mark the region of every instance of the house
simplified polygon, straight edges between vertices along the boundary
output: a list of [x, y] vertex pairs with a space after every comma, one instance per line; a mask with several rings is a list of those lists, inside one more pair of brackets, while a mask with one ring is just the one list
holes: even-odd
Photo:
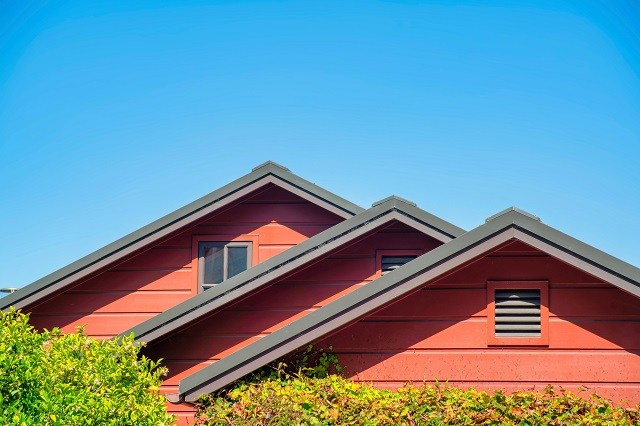
[[498, 213], [468, 233], [396, 196], [381, 200], [365, 210], [294, 175], [285, 168], [270, 161], [223, 188], [0, 300], [4, 310], [12, 305], [31, 312], [35, 326], [71, 330], [78, 324], [87, 324], [86, 332], [101, 339], [134, 332], [137, 340], [147, 342], [146, 355], [163, 360], [170, 370], [162, 388], [183, 425], [193, 414], [192, 402], [201, 394], [213, 391], [276, 359], [310, 343], [333, 347], [348, 375], [385, 387], [395, 388], [405, 382], [442, 381], [489, 390], [542, 388], [547, 384], [561, 385], [576, 391], [581, 385], [617, 401], [640, 401], [640, 270], [543, 224], [537, 217], [514, 208]]

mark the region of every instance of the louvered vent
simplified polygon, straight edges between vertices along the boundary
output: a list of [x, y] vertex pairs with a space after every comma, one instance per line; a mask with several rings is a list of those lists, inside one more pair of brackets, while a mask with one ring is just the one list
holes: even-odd
[[541, 337], [541, 327], [540, 290], [495, 290], [495, 337]]
[[416, 259], [416, 256], [382, 256], [381, 263], [382, 276], [396, 269], [412, 260]]

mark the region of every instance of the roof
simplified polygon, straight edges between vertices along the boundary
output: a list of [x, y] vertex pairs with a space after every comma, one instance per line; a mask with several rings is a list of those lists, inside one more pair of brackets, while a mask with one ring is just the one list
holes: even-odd
[[374, 204], [371, 208], [324, 231], [275, 256], [172, 308], [154, 317], [123, 333], [125, 335], [133, 332], [137, 341], [149, 342], [162, 337], [189, 323], [206, 315], [250, 293], [283, 275], [322, 256], [327, 253], [393, 220], [398, 220], [444, 243], [451, 241], [465, 231], [417, 207], [415, 203], [393, 196]]
[[270, 183], [280, 186], [346, 219], [365, 210], [364, 209], [326, 190], [293, 174], [287, 168], [272, 161], [268, 161], [254, 168], [252, 172], [169, 214], [84, 257], [40, 279], [1, 299], [0, 309], [6, 309], [12, 306], [22, 308], [40, 300], [70, 284], [74, 283], [138, 250], [147, 247], [157, 241], [222, 207], [237, 200], [258, 188]]
[[515, 208], [511, 208], [489, 218], [486, 223], [463, 235], [427, 253], [396, 270], [287, 325], [180, 381], [179, 388], [180, 397], [193, 402], [199, 395], [217, 390], [250, 372], [296, 349], [314, 341], [356, 321], [367, 314], [404, 296], [486, 252], [507, 242], [516, 239], [545, 252], [569, 264], [608, 282], [640, 298], [640, 269], [626, 263], [541, 223], [537, 217]]

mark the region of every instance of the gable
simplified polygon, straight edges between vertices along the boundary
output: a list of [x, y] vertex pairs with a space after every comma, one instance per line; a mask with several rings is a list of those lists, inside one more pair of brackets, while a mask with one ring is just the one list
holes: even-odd
[[226, 192], [217, 191], [209, 195], [207, 200], [198, 200], [194, 209], [184, 208], [15, 293], [3, 299], [4, 306], [28, 307], [32, 314], [32, 323], [38, 327], [59, 327], [66, 331], [73, 331], [77, 325], [88, 324], [86, 331], [95, 337], [108, 338], [118, 334], [197, 294], [199, 284], [193, 279], [196, 263], [193, 247], [196, 236], [218, 240], [248, 240], [254, 242], [256, 252], [252, 260], [255, 265], [342, 221], [351, 214], [346, 209], [354, 206], [299, 178], [287, 171], [269, 164], [234, 182]]

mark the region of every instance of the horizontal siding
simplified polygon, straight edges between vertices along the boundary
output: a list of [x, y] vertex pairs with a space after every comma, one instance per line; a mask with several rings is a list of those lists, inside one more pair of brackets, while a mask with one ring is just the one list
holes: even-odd
[[294, 245], [265, 245], [261, 243], [259, 249], [259, 257], [262, 262], [287, 250]]
[[204, 360], [218, 360], [249, 344], [259, 340], [259, 336], [244, 337], [232, 336], [223, 337], [219, 336], [212, 337], [192, 336], [176, 336], [171, 339], [171, 345], [167, 345], [162, 354], [163, 358], [175, 361]]
[[[373, 321], [367, 320], [356, 323], [344, 331], [327, 339], [323, 346], [331, 345], [339, 351], [387, 351], [441, 349], [470, 349], [487, 347], [487, 328], [486, 318], [474, 318], [463, 321], [458, 320], [406, 321]], [[633, 351], [640, 351], [640, 321], [623, 323], [620, 327], [617, 321], [588, 321], [572, 322], [554, 318], [550, 318], [549, 349], [568, 350], [598, 350], [625, 349]]]
[[379, 319], [444, 319], [463, 319], [476, 316], [486, 317], [486, 287], [463, 289], [459, 288], [449, 289], [426, 289], [413, 293], [407, 298], [386, 307], [372, 314], [370, 318]]
[[225, 310], [187, 329], [179, 335], [196, 336], [205, 336], [209, 337], [218, 336], [253, 336], [271, 332], [291, 322], [308, 314], [312, 310], [288, 309], [280, 310], [242, 311]]
[[191, 275], [191, 268], [174, 271], [108, 271], [71, 290], [76, 293], [84, 293], [116, 292], [154, 291], [191, 291], [191, 286], [189, 282]]
[[592, 283], [601, 281], [575, 268], [569, 266], [552, 257], [544, 255], [528, 256], [499, 256], [495, 255], [484, 257], [465, 268], [439, 280], [437, 284], [484, 283], [488, 280], [546, 280], [552, 277], [551, 281], [561, 283]]
[[185, 247], [183, 248], [152, 248], [133, 258], [116, 266], [114, 269], [120, 270], [135, 269], [158, 270], [171, 270], [183, 268], [191, 266], [191, 247]]
[[551, 382], [556, 381], [575, 382], [640, 383], [640, 354], [623, 351], [584, 351], [577, 362], [575, 351], [520, 350], [452, 351], [433, 350], [431, 351], [395, 353], [339, 353], [339, 360], [349, 374], [357, 375], [362, 381], [410, 381], [417, 382], [428, 380], [514, 382], [518, 381]]
[[257, 310], [274, 309], [272, 310], [291, 308], [307, 309], [322, 306], [352, 291], [356, 288], [363, 286], [370, 281], [351, 281], [349, 282], [333, 282], [329, 284], [291, 282], [275, 285], [268, 291], [262, 292], [259, 297], [253, 297], [244, 300], [235, 305], [235, 309], [246, 310]]
[[188, 299], [192, 295], [187, 291], [164, 291], [162, 292], [117, 292], [88, 294], [84, 293], [64, 293], [52, 299], [50, 303], [43, 304], [37, 311], [38, 315], [49, 314], [80, 314], [103, 313], [157, 313], [162, 312], [179, 303]]
[[321, 224], [338, 223], [341, 219], [336, 215], [319, 207], [316, 205], [308, 202], [279, 204], [278, 203], [242, 203], [226, 210], [201, 223], [237, 224], [238, 223], [268, 223], [272, 222], [285, 223], [300, 223]]
[[63, 331], [67, 333], [73, 333], [80, 326], [86, 326], [85, 332], [94, 337], [102, 339], [107, 339], [117, 335], [116, 330], [128, 330], [136, 325], [153, 317], [157, 313], [140, 314], [142, 313], [132, 314], [100, 314], [78, 315], [49, 315], [31, 314], [30, 319], [30, 323], [38, 329], [58, 327]]

